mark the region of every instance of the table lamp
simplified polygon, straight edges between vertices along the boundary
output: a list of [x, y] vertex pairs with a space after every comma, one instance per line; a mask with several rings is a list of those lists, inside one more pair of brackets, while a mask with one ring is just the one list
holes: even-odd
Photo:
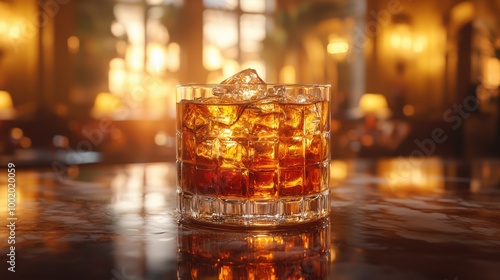
[[97, 96], [95, 100], [94, 105], [92, 109], [92, 116], [97, 119], [107, 117], [115, 117], [119, 111], [124, 107], [120, 99], [120, 98], [110, 93], [104, 92], [100, 92]]
[[13, 118], [15, 114], [15, 110], [13, 104], [10, 94], [6, 91], [0, 90], [0, 119], [11, 119]]
[[384, 119], [390, 116], [391, 113], [386, 99], [384, 95], [376, 93], [364, 93], [359, 102], [359, 107], [358, 105], [360, 111], [363, 116], [372, 115], [376, 116], [378, 118]]

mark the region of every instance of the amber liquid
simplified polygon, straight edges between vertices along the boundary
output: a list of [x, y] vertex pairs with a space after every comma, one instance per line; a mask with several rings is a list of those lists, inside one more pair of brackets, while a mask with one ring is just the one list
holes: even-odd
[[215, 103], [216, 98], [208, 98], [202, 101], [194, 100], [183, 100], [177, 104], [177, 153], [179, 208], [182, 215], [196, 220], [229, 224], [268, 225], [303, 222], [326, 216], [329, 210], [329, 176], [330, 138], [328, 101], [320, 101], [308, 103], [287, 103], [269, 100], [263, 100], [251, 102], [226, 104]]
[[195, 101], [182, 101], [178, 104], [177, 117], [177, 125], [179, 133], [178, 158], [182, 162], [180, 183], [183, 189], [196, 194], [253, 198], [267, 198], [304, 195], [320, 192], [326, 188], [325, 181], [327, 164], [329, 157], [329, 128], [328, 101], [323, 101], [307, 104], [273, 103], [213, 104], [200, 103]]

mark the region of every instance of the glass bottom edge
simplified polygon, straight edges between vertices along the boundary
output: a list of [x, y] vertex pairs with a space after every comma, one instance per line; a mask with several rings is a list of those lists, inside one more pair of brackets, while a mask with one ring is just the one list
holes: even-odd
[[258, 227], [271, 227], [302, 224], [313, 222], [328, 216], [330, 212], [330, 191], [326, 190], [320, 193], [303, 196], [282, 197], [284, 198], [263, 200], [255, 199], [227, 198], [208, 196], [204, 196], [183, 192], [178, 193], [178, 209], [180, 222], [193, 222], [211, 225]]

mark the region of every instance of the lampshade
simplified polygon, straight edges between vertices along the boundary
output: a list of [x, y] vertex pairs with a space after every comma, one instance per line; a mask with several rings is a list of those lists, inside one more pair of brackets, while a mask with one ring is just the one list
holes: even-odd
[[483, 82], [485, 87], [495, 89], [499, 87], [500, 85], [500, 60], [494, 57], [490, 57], [492, 58], [487, 58], [484, 63], [483, 68], [484, 73], [483, 76]]
[[363, 115], [373, 114], [380, 118], [384, 118], [390, 116], [390, 112], [387, 101], [384, 95], [376, 93], [364, 93], [359, 102], [359, 109]]
[[10, 94], [6, 91], [0, 91], [0, 119], [9, 119], [13, 117], [14, 115], [14, 108], [12, 100]]
[[97, 96], [95, 100], [94, 105], [92, 109], [92, 116], [96, 118], [112, 117], [118, 113], [123, 107], [121, 100], [116, 96], [110, 93], [104, 92], [100, 92]]

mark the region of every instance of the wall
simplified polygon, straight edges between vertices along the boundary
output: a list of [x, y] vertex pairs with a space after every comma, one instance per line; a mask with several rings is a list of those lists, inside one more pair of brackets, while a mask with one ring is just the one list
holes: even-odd
[[[37, 74], [38, 66], [38, 40], [37, 5], [35, 0], [27, 1], [11, 1], [6, 4], [12, 9], [9, 13], [12, 19], [19, 25], [19, 33], [16, 32], [16, 39], [9, 39], [9, 43], [3, 46], [3, 58], [0, 59], [0, 75], [2, 78], [0, 82], [0, 86], [11, 93], [13, 101], [15, 106], [23, 105], [33, 100], [36, 100], [38, 91], [37, 84], [38, 78]], [[0, 35], [5, 37], [5, 34]]]
[[[446, 38], [445, 15], [452, 4], [450, 0], [444, 1], [425, 1], [380, 0], [376, 1], [367, 1], [368, 9], [366, 21], [368, 30], [376, 36], [369, 36], [366, 48], [366, 92], [375, 92], [384, 94], [388, 98], [389, 104], [394, 106], [398, 95], [403, 95], [405, 103], [413, 105], [415, 110], [415, 115], [421, 115], [427, 117], [439, 117], [439, 115], [431, 116], [433, 112], [441, 112], [445, 107], [445, 68]], [[401, 56], [404, 58], [396, 58], [397, 51], [391, 44], [391, 38], [395, 21], [399, 18], [404, 18], [408, 21], [412, 42], [412, 50]]]

